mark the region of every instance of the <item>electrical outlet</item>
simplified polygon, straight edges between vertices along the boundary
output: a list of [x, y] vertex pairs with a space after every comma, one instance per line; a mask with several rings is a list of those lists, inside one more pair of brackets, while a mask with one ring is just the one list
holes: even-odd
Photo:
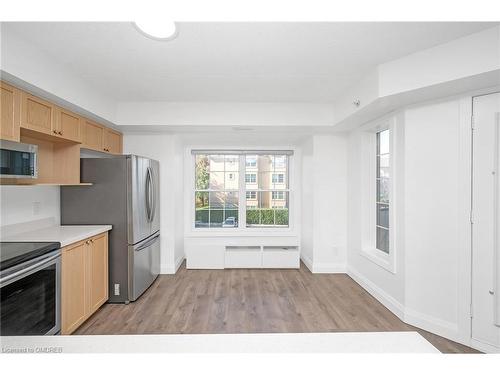
[[114, 294], [115, 296], [119, 296], [120, 294], [120, 284], [114, 284]]
[[35, 216], [40, 214], [40, 209], [41, 203], [39, 202], [33, 202], [32, 209], [33, 207], [33, 215], [35, 215]]

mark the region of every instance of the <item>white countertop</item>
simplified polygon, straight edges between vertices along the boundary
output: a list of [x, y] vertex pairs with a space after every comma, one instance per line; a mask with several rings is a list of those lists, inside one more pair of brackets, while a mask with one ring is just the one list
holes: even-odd
[[25, 242], [31, 241], [34, 242], [60, 242], [62, 247], [108, 231], [112, 229], [112, 225], [67, 225], [59, 226], [55, 225], [38, 229], [31, 231], [26, 231], [14, 234], [2, 236], [1, 241], [16, 242], [14, 241]]
[[371, 332], [305, 333], [269, 334], [262, 333], [254, 334], [178, 334], [152, 335], [80, 335], [66, 336], [62, 335], [52, 336], [2, 336], [2, 351], [14, 353], [17, 351], [30, 353], [42, 348], [54, 348], [64, 353], [216, 353], [368, 353], [440, 353], [437, 349], [416, 332]]

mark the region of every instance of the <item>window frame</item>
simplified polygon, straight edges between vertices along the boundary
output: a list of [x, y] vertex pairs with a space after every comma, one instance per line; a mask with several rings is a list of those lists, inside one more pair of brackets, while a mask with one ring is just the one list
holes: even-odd
[[[395, 218], [397, 205], [396, 204], [396, 186], [397, 176], [395, 167], [398, 150], [396, 146], [397, 132], [394, 118], [389, 118], [376, 123], [369, 124], [361, 129], [362, 139], [362, 227], [362, 244], [360, 254], [382, 268], [392, 273], [396, 274], [396, 251], [397, 253], [396, 235], [397, 231]], [[384, 251], [377, 248], [376, 239], [377, 217], [377, 202], [378, 198], [377, 193], [377, 133], [385, 130], [389, 130], [389, 218], [389, 253], [385, 253]]]
[[[296, 193], [294, 184], [296, 180], [295, 176], [296, 170], [296, 155], [298, 151], [294, 148], [280, 148], [258, 149], [254, 150], [250, 149], [236, 149], [196, 147], [185, 147], [186, 163], [189, 159], [189, 168], [190, 172], [185, 180], [190, 186], [189, 193], [185, 195], [186, 199], [185, 203], [186, 211], [189, 207], [190, 214], [185, 215], [185, 235], [197, 237], [200, 236], [220, 236], [224, 235], [233, 236], [286, 236], [295, 235], [297, 214], [296, 211], [301, 207], [296, 205], [294, 200]], [[206, 155], [229, 154], [233, 155], [231, 151], [241, 155], [239, 159], [239, 185], [238, 194], [239, 198], [238, 223], [238, 227], [230, 228], [221, 228], [217, 227], [207, 228], [195, 226], [195, 199], [196, 191], [195, 166], [196, 154], [202, 149]], [[250, 227], [246, 227], [246, 190], [245, 186], [246, 166], [246, 160], [245, 156], [255, 154], [268, 155], [287, 155], [287, 178], [288, 188], [284, 192], [288, 193], [288, 226]], [[248, 189], [248, 191], [254, 191], [258, 194], [261, 190], [257, 189]], [[249, 168], [256, 168], [250, 165]], [[279, 154], [281, 150], [284, 154]], [[255, 173], [251, 170], [250, 174]]]

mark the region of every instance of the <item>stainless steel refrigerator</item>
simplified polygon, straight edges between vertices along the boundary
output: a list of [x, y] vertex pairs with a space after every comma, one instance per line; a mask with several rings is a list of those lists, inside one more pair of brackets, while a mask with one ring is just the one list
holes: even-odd
[[81, 181], [92, 183], [92, 186], [69, 186], [61, 187], [61, 225], [109, 224], [113, 226], [109, 238], [109, 302], [126, 303], [136, 300], [156, 279], [160, 271], [160, 223], [159, 200], [159, 161], [133, 155], [123, 155], [109, 158], [81, 158]]

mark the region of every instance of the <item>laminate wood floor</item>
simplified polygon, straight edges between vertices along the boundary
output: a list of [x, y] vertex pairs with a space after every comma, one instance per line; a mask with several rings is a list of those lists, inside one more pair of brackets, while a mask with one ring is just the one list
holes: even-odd
[[236, 269], [230, 270], [187, 270], [184, 264], [175, 275], [160, 275], [153, 285], [135, 302], [128, 305], [118, 304], [105, 304], [77, 330], [75, 334], [93, 335], [128, 334], [197, 334], [220, 333], [289, 333], [314, 332], [417, 331], [442, 352], [449, 353], [471, 353], [477, 351], [404, 323], [348, 276], [344, 274], [313, 274], [302, 264], [299, 270]]

